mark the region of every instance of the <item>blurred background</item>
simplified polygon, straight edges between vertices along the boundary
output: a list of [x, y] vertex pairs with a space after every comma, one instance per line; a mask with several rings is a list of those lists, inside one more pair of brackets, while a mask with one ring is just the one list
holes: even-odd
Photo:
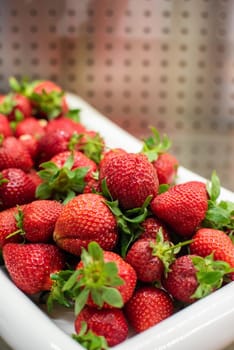
[[142, 138], [149, 136], [149, 126], [155, 126], [161, 132], [169, 135], [173, 143], [172, 151], [177, 157], [182, 165], [210, 179], [211, 171], [215, 168], [224, 186], [234, 191], [233, 175], [234, 171], [234, 59], [233, 51], [234, 31], [234, 1], [230, 0], [68, 0], [0, 0], [0, 90], [5, 93], [8, 89], [8, 76], [50, 79], [60, 84], [65, 89], [79, 95], [110, 119], [135, 136]]

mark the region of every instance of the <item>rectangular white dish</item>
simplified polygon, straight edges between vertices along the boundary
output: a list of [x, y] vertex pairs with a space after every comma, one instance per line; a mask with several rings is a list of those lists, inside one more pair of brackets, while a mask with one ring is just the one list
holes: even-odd
[[[118, 350], [162, 350], [166, 349], [175, 350], [191, 350], [195, 349], [210, 350], [222, 349], [234, 341], [233, 325], [234, 321], [234, 281], [209, 296], [195, 303], [148, 330], [127, 340], [114, 348]], [[73, 313], [57, 307], [51, 318], [25, 295], [13, 285], [3, 268], [0, 268], [0, 334], [13, 349], [18, 350], [77, 350], [83, 348], [71, 338], [70, 334], [74, 332], [73, 325]], [[81, 108], [81, 121], [89, 128], [100, 132], [110, 147], [121, 147], [132, 152], [138, 152], [141, 147], [141, 142], [104, 117], [88, 104], [77, 96], [68, 93], [68, 101], [71, 108]], [[205, 179], [180, 166], [177, 183], [193, 180], [207, 181]], [[223, 199], [234, 201], [234, 194], [228, 190], [222, 189], [221, 195]]]

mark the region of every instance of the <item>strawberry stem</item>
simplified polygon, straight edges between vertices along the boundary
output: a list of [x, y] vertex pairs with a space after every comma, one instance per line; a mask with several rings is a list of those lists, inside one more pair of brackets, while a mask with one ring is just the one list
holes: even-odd
[[108, 346], [106, 340], [104, 336], [99, 336], [97, 335], [89, 329], [89, 330], [86, 322], [82, 321], [81, 325], [81, 329], [79, 333], [77, 334], [72, 334], [72, 338], [75, 340], [85, 348], [89, 350], [107, 350]]

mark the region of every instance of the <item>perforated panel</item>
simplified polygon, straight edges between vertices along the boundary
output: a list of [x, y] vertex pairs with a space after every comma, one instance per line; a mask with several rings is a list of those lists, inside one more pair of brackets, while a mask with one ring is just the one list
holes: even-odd
[[98, 0], [68, 0], [26, 1], [0, 0], [0, 86], [2, 90], [7, 90], [7, 80], [9, 75], [49, 78], [61, 84], [64, 88], [77, 93], [120, 126], [139, 137], [146, 137], [149, 133], [148, 125], [154, 125], [162, 132], [169, 134], [173, 141], [173, 151], [183, 165], [209, 178], [212, 170], [216, 169], [224, 186], [234, 190], [233, 174], [234, 170], [233, 156], [234, 152], [234, 69], [233, 50], [234, 28], [233, 24], [234, 2], [230, 0], [179, 0], [175, 1], [165, 0]]

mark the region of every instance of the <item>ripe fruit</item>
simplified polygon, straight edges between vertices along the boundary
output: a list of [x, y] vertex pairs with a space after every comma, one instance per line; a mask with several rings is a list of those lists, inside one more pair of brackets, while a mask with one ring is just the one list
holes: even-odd
[[62, 210], [63, 206], [58, 201], [48, 200], [35, 200], [25, 206], [22, 210], [22, 215], [18, 221], [18, 226], [21, 230], [21, 234], [25, 235], [25, 238], [29, 241], [33, 243], [45, 243], [49, 242], [52, 238], [55, 225], [56, 221], [60, 214]]
[[162, 235], [163, 233], [164, 240], [169, 240], [170, 234], [169, 235], [169, 231], [167, 228], [160, 220], [155, 217], [147, 217], [141, 224], [143, 230], [140, 236], [140, 238], [151, 238], [155, 239], [159, 231], [162, 230]]
[[52, 281], [50, 277], [50, 274], [61, 270], [64, 266], [64, 255], [59, 249], [59, 248], [51, 244], [35, 243], [27, 244], [9, 243], [3, 246], [3, 257], [6, 268], [12, 280], [18, 288], [27, 294], [30, 295], [44, 291], [50, 290], [52, 285]]
[[127, 254], [125, 260], [136, 270], [138, 280], [145, 282], [152, 283], [150, 282], [160, 281], [162, 276], [164, 272], [164, 265], [161, 259], [156, 255], [154, 255], [152, 246], [155, 242], [155, 239], [148, 238], [144, 238], [138, 240], [132, 245]]
[[22, 135], [31, 135], [35, 137], [37, 139], [41, 138], [45, 133], [45, 127], [44, 125], [46, 121], [37, 119], [33, 117], [28, 117], [30, 118], [25, 119], [18, 123], [15, 129], [15, 135], [16, 137], [20, 137]]
[[32, 113], [32, 109], [31, 104], [28, 98], [25, 96], [21, 94], [17, 93], [11, 93], [9, 94], [4, 96], [0, 96], [0, 113], [7, 115], [9, 120], [19, 122], [19, 121], [30, 117]]
[[[17, 217], [19, 208], [15, 207], [0, 212], [0, 249], [2, 249], [5, 244], [10, 243], [14, 243], [21, 242], [23, 241], [23, 237], [19, 235], [16, 234], [9, 237], [12, 233], [17, 231], [18, 230], [16, 218]], [[22, 209], [24, 206], [23, 204], [20, 208]]]
[[112, 157], [108, 157], [105, 161], [100, 163], [100, 179], [101, 183], [105, 179], [109, 191], [114, 200], [118, 200], [120, 205], [125, 209], [129, 209], [139, 207], [141, 207], [148, 196], [156, 196], [159, 184], [156, 171], [145, 155], [141, 154], [125, 153], [117, 154], [119, 155]]
[[[190, 250], [192, 254], [196, 254], [203, 257], [208, 255], [212, 253], [214, 254], [214, 260], [221, 260], [227, 262], [234, 269], [234, 245], [231, 239], [227, 234], [222, 231], [210, 228], [202, 228], [197, 231], [193, 237], [193, 241], [190, 245]], [[233, 281], [234, 279], [234, 273], [231, 274]]]
[[58, 246], [71, 253], [77, 255], [81, 255], [81, 248], [88, 246], [89, 242], [94, 241], [98, 242], [103, 249], [108, 250], [113, 249], [117, 241], [117, 226], [115, 218], [105, 203], [105, 198], [100, 195], [92, 193], [85, 194], [81, 194], [70, 200], [64, 207], [56, 223], [54, 233], [54, 239]]
[[214, 261], [213, 256], [209, 255], [204, 258], [192, 254], [178, 257], [172, 264], [170, 267], [170, 271], [163, 281], [163, 285], [170, 294], [176, 299], [184, 303], [191, 303], [198, 299], [202, 298], [206, 296], [222, 286], [224, 276], [230, 272], [230, 266], [223, 261]]
[[139, 333], [157, 324], [173, 314], [174, 308], [172, 300], [168, 294], [164, 290], [151, 286], [144, 286], [138, 288], [133, 295], [125, 307], [125, 313], [129, 322], [137, 333]]
[[[86, 335], [88, 331], [92, 331], [93, 335], [101, 336], [105, 337], [108, 346], [114, 346], [122, 342], [127, 338], [128, 334], [128, 326], [127, 321], [124, 315], [122, 310], [118, 309], [102, 309], [98, 310], [94, 308], [88, 307], [86, 306], [76, 318], [75, 321], [75, 331], [79, 334], [82, 328], [82, 322], [85, 322], [87, 325]], [[82, 338], [76, 336], [75, 339], [78, 338], [78, 342], [82, 344]]]
[[1, 114], [0, 115], [0, 135], [4, 136], [5, 137], [12, 136], [12, 131], [10, 125], [10, 123], [8, 119], [5, 115]]
[[68, 106], [64, 95], [64, 91], [62, 91], [61, 87], [51, 81], [44, 80], [36, 83], [32, 87], [32, 91], [29, 97], [32, 102], [37, 114], [44, 116], [46, 116], [49, 120], [57, 117], [68, 112]]
[[204, 218], [208, 207], [208, 200], [205, 183], [197, 181], [190, 181], [185, 183], [176, 185], [172, 187], [167, 191], [155, 197], [151, 203], [151, 209], [154, 215], [164, 222], [180, 236], [189, 237], [192, 235], [199, 226]]
[[156, 169], [159, 181], [159, 184], [172, 184], [175, 180], [179, 164], [178, 160], [171, 154], [167, 152], [165, 153], [160, 154], [156, 160], [152, 162], [153, 165]]
[[20, 169], [14, 168], [8, 168], [1, 171], [0, 176], [0, 210], [1, 210], [13, 207], [17, 205], [28, 203], [34, 200], [35, 198], [36, 185], [35, 184], [27, 173]]
[[11, 136], [4, 139], [0, 143], [0, 170], [2, 170], [8, 168], [19, 168], [25, 171], [27, 171], [32, 168], [33, 164], [33, 162], [27, 150], [20, 141], [16, 138], [12, 136]]

